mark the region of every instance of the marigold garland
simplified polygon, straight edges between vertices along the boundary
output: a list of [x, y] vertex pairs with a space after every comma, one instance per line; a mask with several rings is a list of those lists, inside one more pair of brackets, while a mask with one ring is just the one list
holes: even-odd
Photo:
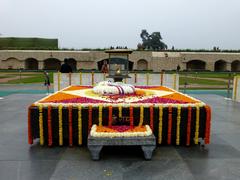
[[233, 99], [236, 100], [237, 98], [237, 91], [238, 87], [237, 89], [238, 85], [238, 77], [236, 77], [238, 76], [234, 77], [234, 84], [233, 93], [234, 91]]
[[82, 143], [82, 106], [80, 105], [78, 105], [78, 144], [81, 145]]
[[177, 124], [176, 139], [176, 145], [179, 145], [180, 143], [180, 130], [181, 116], [181, 107], [179, 104], [177, 107]]
[[39, 110], [39, 133], [40, 141], [40, 145], [44, 145], [44, 139], [43, 124], [43, 106], [41, 105], [38, 106]]
[[72, 105], [68, 106], [68, 114], [69, 128], [69, 146], [72, 146], [73, 144], [73, 139], [72, 135], [73, 131], [72, 126]]
[[124, 126], [114, 126], [114, 130], [113, 128], [110, 128], [106, 126], [97, 126], [96, 128], [96, 132], [108, 132], [106, 133], [113, 132], [145, 132], [146, 130], [146, 126], [137, 126], [133, 128], [129, 128], [129, 130], [127, 126], [124, 127], [125, 128], [128, 130], [120, 131], [116, 130], [120, 127], [122, 127]]
[[206, 106], [206, 120], [205, 135], [205, 144], [209, 144], [210, 142], [210, 129], [211, 123], [210, 125], [211, 117], [211, 107], [210, 106]]
[[108, 117], [109, 115], [108, 126], [111, 127], [112, 125], [112, 106], [109, 106], [109, 112]]
[[199, 144], [198, 143], [199, 139], [198, 141], [199, 135], [199, 126], [200, 114], [200, 110], [198, 104], [196, 107], [196, 125], [195, 132], [195, 136], [194, 140], [195, 144]]
[[29, 144], [33, 144], [32, 130], [31, 127], [31, 106], [29, 106], [28, 111], [28, 142]]
[[93, 106], [89, 105], [88, 110], [88, 132], [89, 134], [92, 126], [92, 107]]
[[186, 145], [189, 146], [190, 145], [191, 131], [191, 124], [192, 114], [191, 116], [192, 112], [192, 107], [190, 106], [188, 106], [188, 112], [187, 127], [187, 136]]
[[133, 118], [133, 107], [131, 106], [129, 107], [130, 115], [130, 125], [132, 128], [134, 124], [133, 121], [134, 121]]
[[100, 103], [99, 108], [99, 126], [102, 126], [102, 109], [103, 107]]
[[150, 107], [150, 127], [152, 130], [153, 132], [154, 128], [153, 121], [153, 115], [154, 117], [153, 112], [154, 112], [153, 109], [154, 111], [153, 106], [152, 104]]
[[122, 106], [120, 105], [118, 106], [119, 114], [119, 118], [122, 118]]
[[59, 105], [58, 108], [58, 112], [59, 126], [59, 145], [62, 146], [63, 144], [63, 135], [62, 120], [62, 107], [63, 109], [62, 105]]
[[158, 144], [161, 144], [162, 142], [162, 126], [163, 112], [163, 107], [161, 104], [159, 107], [159, 127], [158, 134], [159, 132], [158, 137]]
[[140, 107], [140, 118], [139, 125], [137, 126], [142, 126], [144, 117], [144, 108], [142, 104]]
[[51, 112], [52, 108], [49, 104], [48, 109], [48, 146], [52, 146], [52, 142], [53, 144], [52, 139], [52, 125]]
[[172, 124], [172, 106], [169, 106], [168, 109], [168, 132], [167, 143], [170, 144], [171, 144], [171, 138]]

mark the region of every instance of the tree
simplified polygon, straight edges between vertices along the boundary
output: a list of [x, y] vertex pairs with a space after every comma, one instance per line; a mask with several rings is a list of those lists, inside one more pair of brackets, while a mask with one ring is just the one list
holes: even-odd
[[[162, 39], [160, 32], [153, 32], [150, 36], [149, 33], [146, 31], [148, 30], [142, 30], [141, 34], [140, 35], [141, 39], [142, 37], [142, 45], [143, 49], [161, 50], [167, 49], [167, 45], [163, 42], [161, 41]], [[139, 45], [138, 46], [139, 48]]]

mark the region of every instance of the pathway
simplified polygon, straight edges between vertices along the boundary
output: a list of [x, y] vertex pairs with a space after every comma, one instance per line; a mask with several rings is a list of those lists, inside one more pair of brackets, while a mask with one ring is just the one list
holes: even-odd
[[0, 179], [37, 180], [44, 180], [49, 179], [54, 180], [63, 179], [87, 179], [91, 180], [96, 179], [100, 180], [105, 179], [124, 179], [128, 180], [163, 179], [190, 180], [215, 179], [213, 180], [224, 179], [240, 179], [240, 130], [239, 114], [240, 104], [230, 101], [226, 101], [223, 97], [215, 95], [197, 95], [195, 97], [203, 100], [212, 107], [212, 128], [211, 143], [208, 151], [201, 149], [197, 146], [193, 147], [159, 146], [153, 154], [152, 161], [145, 161], [140, 148], [115, 147], [103, 148], [104, 154], [101, 160], [96, 162], [91, 160], [90, 154], [86, 147], [55, 147], [51, 148], [45, 147], [41, 147], [37, 142], [30, 147], [27, 143], [27, 108], [29, 104], [43, 97], [43, 95], [31, 95], [15, 94], [6, 97], [0, 101]]

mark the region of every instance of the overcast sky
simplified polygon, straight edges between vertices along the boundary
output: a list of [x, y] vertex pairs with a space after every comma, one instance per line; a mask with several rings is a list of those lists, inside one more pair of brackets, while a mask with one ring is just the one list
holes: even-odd
[[218, 46], [222, 49], [240, 49], [240, 0], [0, 0], [0, 31], [1, 37], [30, 37], [59, 38], [59, 47], [76, 48], [101, 48], [113, 46], [127, 46], [130, 48], [136, 48], [137, 44], [141, 41], [140, 34], [142, 29], [146, 29], [150, 33], [157, 31], [162, 33], [163, 41], [171, 48], [174, 44], [175, 48], [209, 49], [214, 46]]

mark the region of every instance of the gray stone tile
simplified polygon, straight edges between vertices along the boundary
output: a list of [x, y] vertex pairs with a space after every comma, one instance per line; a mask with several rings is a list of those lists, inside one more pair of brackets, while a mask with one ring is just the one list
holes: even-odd
[[61, 160], [66, 160], [67, 162], [67, 160], [71, 161], [82, 160], [91, 160], [91, 156], [89, 151], [87, 147], [75, 147], [77, 146], [70, 148], [66, 148], [64, 152], [61, 155]]
[[116, 161], [106, 160], [108, 161], [93, 161], [89, 160], [85, 161], [83, 160], [77, 161], [67, 161], [63, 160], [58, 163], [58, 164], [51, 178], [51, 180], [57, 180], [78, 179], [90, 180], [99, 179], [122, 179], [122, 170], [121, 165], [120, 163], [116, 163]]
[[45, 160], [40, 160], [36, 161], [35, 160], [31, 161], [21, 161], [19, 166], [18, 175], [18, 179], [21, 180], [46, 180], [50, 179], [55, 169], [58, 162], [59, 161]]
[[209, 179], [214, 180], [235, 180], [240, 179], [240, 159], [188, 159], [185, 161], [189, 168], [191, 172], [197, 180]]
[[70, 179], [90, 179], [88, 180], [97, 179], [129, 179], [133, 180], [146, 179], [178, 179], [190, 180], [194, 179], [194, 178], [184, 161], [178, 160], [169, 159], [164, 161], [139, 161], [121, 160], [117, 161], [113, 160], [91, 161], [60, 161], [56, 168], [56, 169], [51, 179], [53, 180], [58, 179], [63, 179], [61, 180]]
[[133, 163], [127, 166], [124, 166], [123, 179], [136, 180], [142, 179], [143, 180], [147, 179], [156, 180], [162, 179], [171, 180], [190, 180], [194, 179], [193, 175], [192, 175], [187, 166], [182, 160], [170, 159], [164, 159], [166, 160], [156, 161], [140, 161], [142, 162]]
[[182, 158], [179, 154], [174, 146], [158, 146], [154, 152], [153, 154], [152, 161], [157, 160], [162, 161], [160, 160], [165, 161], [166, 159], [181, 160]]
[[54, 147], [50, 148], [46, 146], [42, 147], [37, 141], [30, 147], [27, 143], [27, 106], [45, 95], [27, 95], [15, 94], [6, 97], [0, 101], [0, 179], [25, 179], [73, 179], [170, 179], [240, 179], [240, 173], [239, 169], [240, 159], [240, 134], [239, 130], [240, 126], [239, 115], [240, 104], [225, 100], [219, 96], [211, 95], [194, 95], [198, 98], [201, 99], [211, 106], [213, 111], [212, 120], [211, 143], [207, 151], [202, 149], [197, 146], [190, 147], [160, 146], [154, 151], [152, 161], [145, 161], [141, 147], [107, 147], [103, 149], [100, 161], [92, 161], [89, 151], [86, 147]]
[[239, 140], [240, 136], [240, 132], [238, 133], [224, 134], [221, 135], [221, 138], [229, 144], [235, 148], [240, 151], [240, 142]]
[[0, 161], [0, 179], [8, 180], [12, 180], [17, 179], [17, 178], [19, 175], [19, 170], [20, 162], [16, 161]]

